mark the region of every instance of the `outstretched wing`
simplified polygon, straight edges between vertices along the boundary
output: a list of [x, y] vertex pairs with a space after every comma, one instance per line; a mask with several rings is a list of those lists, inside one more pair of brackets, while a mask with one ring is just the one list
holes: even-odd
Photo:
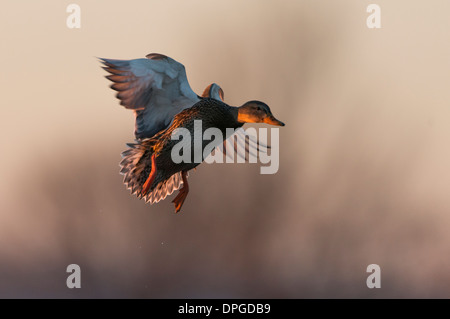
[[[244, 130], [242, 127], [237, 129], [220, 144], [214, 149], [214, 152], [218, 152], [225, 156], [226, 156], [226, 163], [244, 163], [248, 162], [252, 163], [256, 163], [259, 156], [258, 153], [267, 153], [271, 147], [259, 141], [257, 136], [253, 130]], [[213, 154], [211, 153], [204, 161], [211, 163]]]
[[224, 93], [221, 87], [215, 83], [212, 83], [206, 87], [202, 95], [203, 98], [212, 98], [220, 101], [224, 101]]
[[100, 59], [104, 65], [104, 69], [110, 73], [107, 78], [114, 83], [110, 87], [118, 92], [116, 96], [120, 101], [120, 104], [126, 108], [134, 110], [136, 118], [135, 131], [136, 138], [142, 138], [151, 137], [158, 132], [166, 128], [170, 123], [175, 115], [184, 109], [190, 107], [201, 99], [192, 90], [189, 84], [186, 76], [185, 67], [180, 63], [169, 57], [159, 54], [152, 53], [146, 56], [147, 58], [128, 60]]

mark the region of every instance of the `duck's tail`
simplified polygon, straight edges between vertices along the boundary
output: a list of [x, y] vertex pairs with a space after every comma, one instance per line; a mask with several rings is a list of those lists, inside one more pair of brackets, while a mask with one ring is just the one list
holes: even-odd
[[151, 159], [153, 152], [152, 142], [149, 140], [142, 140], [135, 143], [129, 143], [126, 145], [130, 148], [121, 153], [122, 159], [120, 163], [120, 173], [125, 176], [123, 182], [130, 191], [132, 195], [135, 195], [139, 198], [151, 203], [152, 204], [164, 199], [182, 186], [183, 183], [181, 173], [181, 171], [161, 181], [155, 180], [156, 185], [150, 187], [150, 191], [143, 195], [142, 193], [143, 187], [152, 169], [152, 163]]

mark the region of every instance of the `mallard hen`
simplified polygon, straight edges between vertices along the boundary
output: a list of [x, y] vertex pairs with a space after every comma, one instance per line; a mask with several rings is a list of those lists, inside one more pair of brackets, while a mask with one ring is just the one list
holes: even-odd
[[[227, 137], [226, 128], [238, 129], [246, 123], [265, 123], [273, 125], [284, 126], [284, 124], [273, 116], [270, 109], [265, 103], [258, 101], [250, 101], [239, 107], [230, 106], [223, 102], [224, 92], [215, 82], [208, 86], [200, 97], [194, 93], [188, 83], [184, 66], [178, 62], [166, 56], [152, 53], [145, 59], [123, 60], [101, 59], [105, 69], [110, 73], [107, 78], [113, 82], [111, 86], [117, 93], [121, 105], [134, 111], [136, 119], [135, 130], [136, 142], [128, 144], [129, 148], [122, 153], [121, 172], [124, 176], [124, 182], [128, 189], [139, 198], [143, 198], [148, 202], [153, 203], [161, 200], [183, 186], [174, 200], [175, 211], [179, 212], [189, 192], [187, 177], [188, 172], [200, 164], [204, 159], [178, 163], [174, 162], [172, 156], [172, 149], [179, 142], [171, 137], [178, 128], [185, 128], [194, 137], [195, 121], [201, 121], [201, 137], [208, 128], [216, 128], [223, 133], [224, 141]], [[211, 141], [202, 140], [202, 149]], [[245, 134], [242, 128], [236, 134]], [[246, 143], [252, 140], [245, 139]], [[195, 149], [192, 143], [191, 149]]]

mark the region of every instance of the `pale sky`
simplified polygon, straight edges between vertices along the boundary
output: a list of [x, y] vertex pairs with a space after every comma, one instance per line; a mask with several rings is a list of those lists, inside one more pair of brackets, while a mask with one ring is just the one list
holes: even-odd
[[[185, 65], [189, 82], [194, 92], [201, 93], [208, 84], [216, 82], [224, 89], [226, 102], [237, 106], [253, 99], [265, 101], [280, 120], [287, 124], [280, 132], [280, 169], [293, 178], [283, 186], [292, 193], [283, 203], [284, 218], [280, 222], [276, 238], [267, 246], [272, 258], [284, 258], [276, 243], [285, 242], [295, 248], [299, 215], [291, 213], [299, 207], [295, 193], [301, 190], [306, 198], [316, 198], [309, 194], [325, 193], [320, 202], [302, 203], [314, 212], [314, 221], [340, 220], [333, 207], [351, 197], [347, 192], [354, 192], [355, 206], [378, 210], [364, 201], [369, 197], [382, 206], [386, 195], [394, 198], [392, 218], [382, 231], [388, 240], [394, 232], [388, 225], [399, 225], [414, 215], [414, 225], [421, 228], [423, 218], [431, 221], [438, 238], [435, 250], [424, 249], [420, 255], [430, 259], [430, 266], [417, 275], [425, 282], [440, 260], [438, 255], [449, 248], [446, 232], [450, 225], [448, 192], [450, 188], [450, 32], [450, 2], [445, 0], [415, 1], [294, 0], [290, 1], [249, 0], [205, 1], [9, 1], [3, 2], [0, 12], [1, 70], [0, 141], [2, 148], [0, 183], [0, 234], [7, 232], [32, 247], [30, 238], [39, 238], [40, 231], [18, 225], [27, 219], [25, 214], [14, 214], [28, 209], [26, 192], [27, 178], [46, 165], [51, 167], [77, 154], [85, 154], [89, 160], [99, 157], [97, 150], [106, 148], [118, 155], [110, 160], [114, 165], [126, 143], [133, 140], [133, 115], [120, 106], [96, 57], [124, 59], [140, 58], [152, 52], [168, 55]], [[381, 8], [381, 29], [368, 29], [366, 6], [376, 2]], [[68, 29], [66, 8], [72, 2], [81, 7], [81, 29]], [[373, 237], [364, 248], [380, 256], [384, 253]], [[387, 194], [358, 193], [368, 185], [379, 185]], [[304, 255], [292, 253], [287, 260], [293, 264]], [[411, 206], [418, 209], [409, 215]], [[283, 269], [291, 269], [287, 261]], [[330, 181], [325, 188], [323, 180]], [[405, 258], [414, 258], [409, 252]]]

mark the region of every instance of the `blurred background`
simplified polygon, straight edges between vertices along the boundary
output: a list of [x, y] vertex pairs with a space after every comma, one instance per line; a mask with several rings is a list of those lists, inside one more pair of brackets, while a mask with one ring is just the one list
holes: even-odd
[[[40, 1], [3, 1], [0, 16], [2, 102], [0, 108], [1, 171], [0, 176], [0, 298], [55, 298], [450, 298], [450, 109], [450, 33], [450, 2], [445, 0], [421, 1], [375, 1], [381, 8], [381, 29], [367, 29], [367, 7], [372, 1], [295, 0], [291, 1], [248, 0], [210, 1], [72, 1], [81, 7], [81, 29], [69, 29], [66, 25], [68, 1]], [[151, 52], [163, 53], [185, 64], [192, 90], [200, 94], [207, 85], [215, 81], [224, 89], [226, 101], [234, 106], [255, 98], [269, 104], [275, 116], [287, 124], [280, 131], [280, 168], [276, 175], [259, 175], [259, 164], [205, 164], [190, 175], [190, 193], [181, 213], [175, 215], [171, 197], [153, 206], [128, 195], [119, 172], [120, 154], [134, 138], [134, 114], [120, 106], [96, 57], [125, 59], [140, 58]], [[66, 288], [66, 267], [73, 262], [81, 267], [81, 289]], [[381, 268], [381, 289], [367, 289], [367, 265], [378, 264]]]

